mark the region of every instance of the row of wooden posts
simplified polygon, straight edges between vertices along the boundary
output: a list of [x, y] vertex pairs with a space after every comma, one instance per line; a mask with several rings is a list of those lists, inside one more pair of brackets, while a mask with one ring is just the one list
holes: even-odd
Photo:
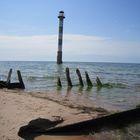
[[[66, 71], [66, 75], [67, 83], [68, 87], [72, 87], [73, 85], [71, 80], [69, 68], [67, 66]], [[84, 83], [82, 78], [80, 70], [77, 68], [76, 71], [76, 73], [78, 77], [79, 81], [79, 85], [82, 87], [84, 87]], [[87, 71], [85, 71], [85, 75], [87, 84], [88, 87], [92, 87], [93, 85], [92, 81], [91, 81]], [[100, 79], [99, 78], [98, 76], [96, 79], [96, 82], [98, 87], [102, 87], [103, 85]], [[57, 82], [57, 86], [62, 87], [62, 85], [60, 77], [58, 76]]]
[[11, 81], [12, 69], [10, 69], [8, 75], [7, 80], [5, 81], [0, 81], [0, 88], [4, 88], [13, 89], [17, 88], [18, 89], [25, 89], [25, 87], [21, 74], [21, 73], [18, 69], [17, 72], [19, 82], [11, 83]]
[[[10, 69], [8, 74], [7, 81], [0, 81], [0, 88], [4, 88], [13, 89], [17, 88], [20, 89], [25, 89], [25, 87], [24, 83], [22, 79], [21, 73], [18, 69], [17, 72], [19, 82], [11, 83], [11, 79], [12, 69]], [[71, 80], [69, 68], [67, 66], [66, 71], [66, 75], [67, 83], [68, 87], [72, 87], [73, 85]], [[78, 77], [79, 81], [79, 85], [82, 87], [84, 87], [84, 83], [79, 69], [76, 69], [76, 73]], [[93, 85], [93, 83], [91, 81], [87, 71], [85, 71], [85, 75], [87, 84], [88, 87], [92, 87]], [[96, 81], [98, 87], [102, 87], [103, 85], [100, 79], [99, 79], [97, 76]], [[60, 77], [58, 77], [57, 82], [57, 86], [62, 87], [62, 85]]]

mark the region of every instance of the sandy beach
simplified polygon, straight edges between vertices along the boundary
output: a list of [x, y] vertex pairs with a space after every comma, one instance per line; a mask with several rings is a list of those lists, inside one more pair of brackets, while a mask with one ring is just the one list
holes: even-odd
[[43, 118], [53, 120], [55, 116], [61, 116], [64, 120], [64, 122], [60, 125], [64, 125], [73, 123], [88, 119], [95, 118], [104, 113], [106, 113], [101, 110], [101, 112], [95, 110], [90, 112], [86, 112], [84, 107], [83, 111], [81, 106], [80, 108], [75, 107], [71, 107], [69, 103], [67, 107], [66, 102], [63, 106], [63, 103], [57, 101], [57, 102], [54, 101], [50, 99], [44, 98], [33, 97], [32, 95], [25, 92], [24, 91], [12, 90], [1, 89], [0, 92], [0, 139], [3, 140], [19, 140], [23, 139], [21, 138], [17, 135], [20, 127], [28, 124], [31, 120], [39, 118]]

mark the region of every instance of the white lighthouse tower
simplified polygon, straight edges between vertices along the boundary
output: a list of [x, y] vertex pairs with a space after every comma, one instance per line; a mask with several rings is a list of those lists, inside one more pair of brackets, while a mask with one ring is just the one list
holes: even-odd
[[62, 58], [62, 49], [63, 35], [63, 19], [65, 18], [64, 13], [63, 11], [60, 11], [58, 16], [59, 20], [59, 31], [58, 42], [58, 46], [57, 59], [57, 64], [62, 64], [63, 63]]

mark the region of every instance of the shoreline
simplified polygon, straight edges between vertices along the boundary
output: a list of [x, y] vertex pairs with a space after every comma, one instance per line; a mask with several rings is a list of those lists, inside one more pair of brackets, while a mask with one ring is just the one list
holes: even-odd
[[53, 101], [51, 98], [47, 97], [44, 100], [44, 97], [35, 97], [34, 92], [29, 93], [24, 91], [18, 90], [11, 90], [1, 89], [0, 92], [0, 111], [1, 109], [0, 118], [0, 139], [3, 140], [9, 139], [14, 140], [23, 140], [17, 134], [20, 127], [21, 127], [28, 124], [31, 120], [39, 118], [44, 118], [52, 120], [54, 119], [54, 116], [61, 116], [64, 120], [64, 121], [61, 125], [71, 124], [73, 123], [99, 117], [100, 116], [106, 115], [108, 113], [105, 109], [93, 107], [87, 108], [85, 106], [75, 105], [72, 106], [73, 103], [67, 100], [68, 101], [62, 102], [62, 100], [58, 101], [54, 99]]

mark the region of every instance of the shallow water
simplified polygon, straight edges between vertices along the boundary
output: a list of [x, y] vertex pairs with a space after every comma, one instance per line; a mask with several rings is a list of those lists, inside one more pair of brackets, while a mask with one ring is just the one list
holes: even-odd
[[[13, 70], [12, 78], [12, 82], [17, 81], [17, 77], [16, 70], [20, 69], [26, 87], [26, 91], [46, 92], [47, 91], [57, 91], [58, 94], [62, 96], [67, 96], [67, 98], [72, 98], [82, 102], [88, 101], [92, 102], [98, 106], [108, 108], [120, 110], [121, 108], [122, 110], [135, 107], [138, 104], [140, 104], [140, 64], [135, 64], [113, 63], [96, 63], [68, 62], [58, 66], [55, 62], [0, 62], [0, 80], [6, 80], [9, 69], [12, 68]], [[66, 66], [70, 68], [70, 73], [73, 85], [74, 85], [72, 89], [67, 90], [67, 83], [65, 74], [65, 70]], [[76, 73], [76, 68], [79, 68], [81, 72], [85, 86], [82, 88], [78, 86], [79, 82]], [[85, 71], [87, 71], [93, 83], [93, 87], [88, 89], [86, 82], [85, 75]], [[97, 88], [96, 83], [96, 75], [100, 78], [103, 84], [107, 84], [110, 85], [101, 88]], [[62, 84], [62, 88], [58, 90], [57, 83], [57, 77], [60, 76]]]

